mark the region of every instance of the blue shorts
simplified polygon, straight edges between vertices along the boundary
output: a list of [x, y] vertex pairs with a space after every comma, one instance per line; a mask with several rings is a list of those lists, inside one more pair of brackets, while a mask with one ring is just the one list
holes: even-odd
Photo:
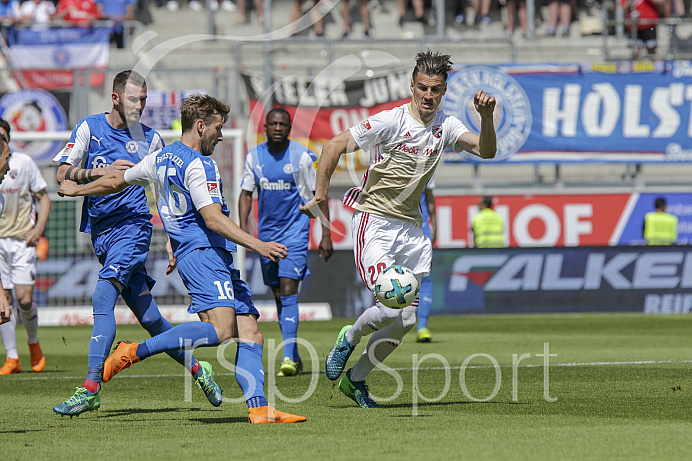
[[280, 286], [280, 277], [302, 281], [310, 272], [307, 267], [307, 245], [303, 245], [299, 248], [286, 245], [288, 249], [287, 258], [274, 262], [269, 259], [262, 257], [260, 259], [264, 283], [268, 287], [276, 287]]
[[250, 314], [259, 317], [259, 313], [252, 302], [250, 290], [246, 284], [240, 277], [240, 272], [233, 267], [233, 254], [222, 248], [204, 248], [192, 250], [177, 261], [178, 271], [192, 299], [188, 312], [192, 314], [203, 312], [218, 307], [233, 307], [236, 314]]
[[145, 262], [149, 249], [152, 233], [152, 223], [143, 219], [137, 219], [124, 222], [108, 231], [92, 237], [93, 246], [99, 261], [103, 267], [99, 272], [99, 277], [103, 279], [114, 278], [125, 287], [130, 285], [131, 281], [136, 277], [139, 283], [143, 282], [151, 289], [156, 282], [146, 274]]

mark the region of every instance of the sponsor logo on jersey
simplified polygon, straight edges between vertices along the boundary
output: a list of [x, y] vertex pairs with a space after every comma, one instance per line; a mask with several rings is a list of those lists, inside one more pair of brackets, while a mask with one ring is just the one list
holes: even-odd
[[101, 146], [101, 142], [103, 138], [97, 138], [97, 137], [92, 135], [91, 138], [93, 140], [97, 142], [99, 146], [100, 148]]
[[432, 133], [434, 137], [439, 139], [442, 135], [442, 127], [439, 125], [436, 125], [432, 126]]
[[137, 153], [139, 149], [138, 143], [135, 141], [128, 141], [126, 145], [126, 151], [131, 154]]
[[418, 147], [409, 145], [405, 143], [401, 143], [394, 148], [401, 152], [417, 155], [432, 156], [439, 154], [440, 150], [438, 149], [428, 148], [422, 149]]
[[365, 121], [361, 123], [361, 127], [362, 125], [364, 129], [365, 127], [365, 130], [370, 130], [372, 128], [370, 123], [369, 120], [365, 120]]
[[318, 167], [318, 162], [316, 159], [313, 163], [313, 166], [315, 170], [316, 171]]
[[482, 66], [471, 66], [462, 69], [449, 77], [447, 91], [441, 105], [442, 110], [447, 114], [458, 117], [471, 131], [480, 132], [480, 115], [475, 109], [473, 102], [478, 87], [482, 87], [487, 93], [495, 97], [497, 101], [493, 116], [497, 137], [497, 149], [496, 160], [509, 158], [523, 146], [530, 134], [532, 123], [532, 117], [530, 101], [525, 91], [512, 76], [500, 70]]
[[283, 172], [286, 174], [292, 174], [294, 171], [293, 165], [289, 163], [288, 163], [283, 166]]
[[411, 136], [410, 132], [406, 132], [404, 136], [403, 135], [404, 139], [409, 139], [413, 136]]
[[275, 182], [271, 182], [266, 178], [262, 178], [259, 182], [260, 188], [264, 190], [272, 190], [276, 191], [283, 190], [291, 190], [291, 183], [285, 181], [281, 179]]
[[68, 157], [74, 147], [75, 144], [73, 143], [68, 143], [65, 147], [63, 151], [63, 155]]
[[92, 164], [92, 168], [104, 168], [109, 165], [103, 156], [98, 156], [93, 159]]

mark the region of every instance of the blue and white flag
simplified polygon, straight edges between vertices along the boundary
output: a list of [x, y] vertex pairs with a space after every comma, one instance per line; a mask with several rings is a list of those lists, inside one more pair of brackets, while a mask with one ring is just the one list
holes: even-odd
[[29, 28], [16, 30], [9, 34], [8, 41], [10, 48], [12, 66], [16, 69], [63, 69], [86, 68], [104, 68], [108, 66], [110, 48], [109, 44], [112, 27], [100, 27], [98, 28], [55, 28], [40, 30], [33, 30]]

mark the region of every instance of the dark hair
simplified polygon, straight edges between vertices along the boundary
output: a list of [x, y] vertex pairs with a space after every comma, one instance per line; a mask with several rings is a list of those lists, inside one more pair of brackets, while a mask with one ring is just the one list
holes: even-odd
[[265, 119], [265, 123], [267, 123], [269, 119], [270, 116], [275, 113], [280, 113], [285, 115], [288, 119], [289, 125], [291, 124], [291, 117], [288, 111], [285, 109], [281, 107], [277, 107], [270, 110], [267, 114]]
[[667, 203], [664, 197], [657, 197], [655, 201], [655, 208], [658, 209], [665, 208]]
[[210, 123], [213, 115], [221, 115], [224, 124], [228, 119], [228, 114], [231, 108], [221, 101], [211, 96], [195, 93], [183, 99], [180, 111], [181, 113], [181, 125], [183, 133], [190, 131], [193, 128], [196, 121], [202, 119], [206, 124]]
[[10, 141], [10, 135], [11, 127], [9, 123], [4, 119], [0, 118], [0, 128], [4, 129], [7, 134], [7, 139], [5, 139], [6, 143]]
[[130, 70], [126, 70], [122, 71], [116, 75], [113, 81], [113, 85], [112, 92], [121, 95], [124, 91], [127, 83], [130, 83], [141, 88], [146, 88], [146, 81], [144, 77], [136, 71]]
[[419, 52], [415, 57], [416, 64], [413, 70], [412, 77], [414, 81], [418, 73], [422, 73], [429, 76], [443, 76], [445, 83], [449, 73], [452, 69], [452, 63], [450, 60], [451, 56], [438, 52], [434, 52], [428, 49], [426, 52]]
[[481, 203], [487, 208], [491, 208], [492, 206], [492, 197], [488, 195], [481, 197]]

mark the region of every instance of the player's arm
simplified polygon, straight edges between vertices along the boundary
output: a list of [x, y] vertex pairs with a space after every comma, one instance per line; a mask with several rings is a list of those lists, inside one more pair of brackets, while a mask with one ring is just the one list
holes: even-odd
[[166, 250], [168, 257], [169, 261], [168, 265], [166, 269], [166, 275], [169, 275], [177, 266], [177, 259], [174, 255], [170, 238], [167, 234]]
[[124, 172], [122, 172], [111, 173], [101, 177], [95, 181], [80, 185], [73, 181], [69, 180], [63, 181], [57, 192], [59, 196], [68, 196], [72, 197], [79, 196], [107, 195], [120, 192], [130, 185], [124, 180]]
[[26, 242], [26, 246], [35, 247], [42, 236], [44, 232], [51, 209], [52, 205], [50, 198], [45, 189], [42, 189], [33, 195], [37, 199], [39, 208], [36, 220], [35, 226], [23, 236]]
[[331, 237], [330, 221], [328, 201], [324, 201], [320, 206], [321, 213], [320, 220], [322, 227], [322, 237], [318, 249], [320, 258], [324, 258], [325, 262], [333, 255], [333, 243]]
[[258, 252], [262, 256], [275, 262], [286, 257], [287, 253], [287, 248], [282, 244], [275, 242], [265, 242], [258, 239], [244, 231], [222, 212], [221, 204], [217, 203], [212, 203], [199, 209], [198, 210], [205, 222], [207, 228], [220, 235], [226, 239], [240, 245]]
[[57, 177], [58, 182], [61, 183], [65, 180], [69, 180], [80, 184], [84, 184], [95, 180], [111, 173], [122, 172], [135, 165], [131, 162], [126, 160], [119, 159], [106, 167], [100, 168], [85, 169], [72, 165], [63, 162], [58, 168]]
[[239, 197], [238, 204], [239, 227], [244, 231], [249, 233], [248, 219], [252, 208], [252, 199], [253, 191], [241, 190]]
[[431, 237], [433, 244], [436, 240], [437, 227], [436, 218], [436, 210], [435, 197], [432, 189], [426, 187], [424, 191], [426, 198], [426, 204], [429, 217]]
[[493, 119], [493, 114], [496, 103], [496, 99], [480, 90], [474, 95], [474, 105], [481, 118], [480, 134], [476, 134], [471, 132], [466, 132], [461, 135], [456, 142], [457, 146], [466, 151], [481, 158], [486, 159], [494, 158], [496, 151], [496, 134]]
[[352, 135], [350, 130], [345, 130], [327, 142], [323, 147], [318, 166], [316, 177], [315, 196], [306, 204], [300, 207], [300, 211], [314, 219], [319, 214], [315, 206], [319, 207], [320, 213], [327, 200], [330, 180], [340, 159], [340, 155], [358, 150], [359, 148]]
[[0, 325], [5, 323], [9, 321], [11, 316], [11, 308], [7, 299], [5, 295], [5, 291], [2, 286], [2, 282], [0, 280]]

